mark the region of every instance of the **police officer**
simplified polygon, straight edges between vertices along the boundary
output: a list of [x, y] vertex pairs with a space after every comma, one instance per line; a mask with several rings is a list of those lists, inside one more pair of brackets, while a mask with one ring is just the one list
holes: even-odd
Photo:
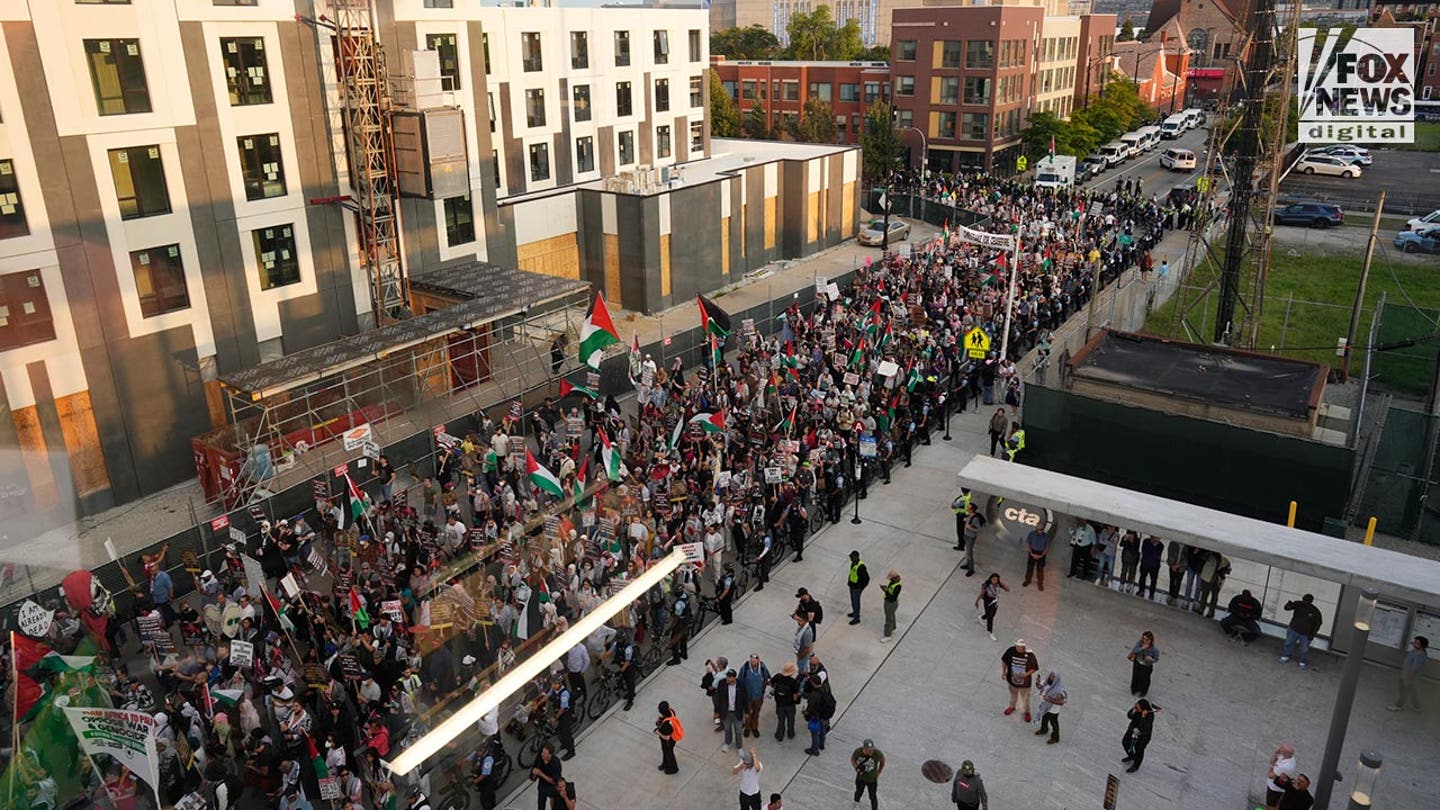
[[961, 493], [952, 503], [952, 511], [955, 516], [957, 541], [954, 550], [964, 550], [966, 518], [972, 497], [969, 488], [962, 488]]
[[824, 469], [829, 517], [832, 523], [839, 523], [844, 495], [845, 477], [839, 456], [832, 450], [827, 451]]
[[803, 546], [808, 532], [808, 512], [797, 498], [791, 502], [788, 512], [788, 526], [791, 544], [795, 550], [794, 562], [802, 561]]
[[[722, 625], [728, 625], [732, 623], [732, 606], [735, 593], [735, 582], [734, 565], [731, 561], [724, 564], [722, 577], [718, 585], [716, 600], [717, 609], [720, 616]], [[633, 698], [633, 682], [627, 697], [627, 707]]]
[[1025, 448], [1025, 432], [1023, 426], [1018, 422], [1012, 422], [1011, 427], [1011, 434], [1006, 444], [1007, 457], [1010, 462], [1014, 462], [1017, 454]]
[[770, 532], [762, 532], [759, 543], [760, 548], [755, 560], [759, 568], [759, 579], [755, 591], [758, 592], [763, 590], [765, 585], [769, 580], [769, 574], [773, 561], [773, 541]]
[[497, 748], [500, 744], [498, 737], [491, 737], [484, 742], [474, 757], [474, 769], [472, 773], [472, 781], [479, 793], [481, 810], [494, 810], [497, 804], [498, 783], [494, 772], [497, 765], [498, 753]]
[[618, 667], [623, 688], [625, 702], [622, 710], [629, 711], [633, 707], [636, 679], [635, 647], [625, 631], [621, 630], [615, 635], [612, 641], [615, 661]]
[[569, 761], [574, 755], [574, 714], [570, 691], [566, 685], [563, 673], [557, 673], [552, 676], [552, 683], [546, 700], [553, 709], [557, 737], [565, 752], [560, 759]]
[[666, 665], [679, 665], [683, 659], [688, 658], [688, 645], [689, 625], [691, 617], [688, 601], [689, 597], [685, 588], [677, 583], [674, 589], [676, 596], [671, 612], [671, 620], [669, 628], [669, 646], [672, 654]]

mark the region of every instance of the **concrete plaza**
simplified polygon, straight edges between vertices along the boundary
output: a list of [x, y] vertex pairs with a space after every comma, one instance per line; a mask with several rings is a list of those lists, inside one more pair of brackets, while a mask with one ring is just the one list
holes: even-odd
[[[879, 791], [882, 808], [950, 808], [948, 786], [928, 783], [919, 772], [925, 760], [974, 761], [995, 808], [1097, 808], [1102, 803], [1107, 773], [1121, 777], [1118, 808], [1248, 810], [1260, 802], [1268, 756], [1281, 741], [1296, 745], [1300, 771], [1316, 776], [1340, 674], [1339, 659], [1314, 651], [1309, 672], [1277, 663], [1278, 642], [1265, 638], [1246, 648], [1227, 642], [1212, 620], [1064, 578], [1069, 548], [1055, 546], [1045, 592], [1023, 587], [1023, 556], [1013, 543], [982, 536], [975, 578], [959, 569], [949, 502], [956, 495], [955, 472], [986, 445], [985, 413], [972, 411], [952, 418], [953, 440], [918, 449], [913, 468], [898, 467], [890, 486], [875, 485], [860, 506], [861, 525], [842, 521], [815, 537], [802, 562], [778, 569], [769, 588], [740, 600], [732, 626], [712, 625], [691, 643], [689, 661], [660, 671], [641, 687], [633, 712], [612, 711], [582, 734], [575, 759], [565, 763], [566, 776], [576, 782], [582, 808], [705, 810], [737, 806], [736, 754], [721, 752], [722, 735], [712, 732], [710, 702], [698, 687], [706, 657], [727, 656], [736, 668], [754, 651], [774, 672], [791, 659], [795, 588], [807, 587], [827, 609], [816, 649], [830, 673], [839, 707], [825, 752], [807, 757], [808, 733], [778, 744], [773, 738], [774, 710], [768, 698], [762, 713], [762, 738], [750, 740], [764, 765], [761, 793], [782, 792], [787, 810], [851, 807], [853, 784], [848, 755], [867, 736], [888, 756]], [[1340, 769], [1352, 770], [1362, 747], [1383, 753], [1385, 766], [1375, 806], [1408, 810], [1435, 808], [1433, 764], [1440, 755], [1440, 728], [1434, 720], [1440, 692], [1432, 682], [1421, 689], [1428, 713], [1384, 711], [1394, 699], [1396, 671], [1365, 665]], [[1061, 712], [1062, 742], [1051, 746], [1017, 715], [1001, 716], [1009, 696], [1000, 678], [999, 654], [1019, 636], [1037, 653], [1042, 674], [1054, 668], [1066, 679], [1071, 699]], [[1125, 774], [1120, 743], [1130, 705], [1128, 650], [1142, 630], [1153, 630], [1162, 653], [1149, 697], [1162, 708], [1142, 769]], [[652, 731], [658, 701], [670, 700], [688, 732], [677, 748], [680, 774], [668, 777], [657, 770], [660, 753]], [[1001, 596], [994, 643], [976, 622], [974, 604], [983, 574], [997, 570], [1013, 590]], [[846, 555], [858, 548], [873, 575], [859, 626], [847, 626]], [[881, 644], [879, 583], [892, 566], [903, 576], [897, 641]], [[533, 787], [509, 797], [506, 808], [534, 807]], [[1341, 808], [1348, 793], [1340, 783], [1333, 806]]]

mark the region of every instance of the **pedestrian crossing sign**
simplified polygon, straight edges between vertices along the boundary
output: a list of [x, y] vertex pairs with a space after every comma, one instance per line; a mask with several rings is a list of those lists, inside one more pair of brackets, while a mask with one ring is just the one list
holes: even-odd
[[969, 358], [976, 359], [984, 359], [989, 353], [991, 345], [991, 339], [981, 327], [976, 327], [965, 334], [965, 347]]

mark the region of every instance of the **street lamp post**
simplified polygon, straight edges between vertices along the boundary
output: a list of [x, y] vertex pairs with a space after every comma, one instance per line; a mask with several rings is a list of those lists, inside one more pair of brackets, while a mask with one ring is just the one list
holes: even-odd
[[[1336, 699], [1318, 778], [1315, 782], [1315, 808], [1328, 808], [1337, 776], [1338, 761], [1346, 734], [1371, 626], [1371, 622], [1379, 594], [1375, 589], [1366, 588], [1362, 592], [1356, 608], [1349, 634], [1347, 655]], [[1359, 807], [1368, 807], [1369, 793], [1364, 796], [1366, 803]], [[1378, 773], [1378, 757], [1374, 770]], [[1358, 783], [1354, 793], [1360, 793]]]
[[1380, 754], [1372, 751], [1362, 753], [1348, 804], [1348, 810], [1368, 810], [1372, 809], [1375, 790], [1382, 765], [1382, 759]]
[[922, 142], [922, 151], [921, 174], [922, 182], [928, 169], [928, 141], [924, 131], [919, 128], [912, 125], [905, 125], [900, 128], [905, 129], [912, 130], [919, 134]]

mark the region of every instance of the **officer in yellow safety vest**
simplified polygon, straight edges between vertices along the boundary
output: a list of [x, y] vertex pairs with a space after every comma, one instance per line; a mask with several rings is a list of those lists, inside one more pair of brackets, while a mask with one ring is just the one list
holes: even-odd
[[848, 583], [852, 611], [848, 614], [851, 620], [849, 624], [854, 625], [860, 623], [860, 614], [861, 596], [864, 590], [869, 584], [870, 579], [867, 568], [861, 560], [858, 550], [851, 550], [850, 555], [850, 563]]
[[964, 550], [964, 534], [966, 517], [972, 497], [969, 488], [962, 488], [961, 495], [952, 501], [952, 511], [955, 515], [956, 525], [957, 544], [953, 550]]
[[1012, 462], [1015, 460], [1017, 453], [1025, 448], [1025, 432], [1023, 427], [1017, 422], [1013, 422], [1011, 428], [1011, 434], [1007, 442], [1006, 449], [1008, 460]]
[[896, 611], [898, 607], [898, 600], [901, 589], [900, 574], [894, 569], [890, 569], [887, 575], [887, 582], [881, 585], [883, 597], [884, 625], [881, 642], [889, 643], [896, 628]]

